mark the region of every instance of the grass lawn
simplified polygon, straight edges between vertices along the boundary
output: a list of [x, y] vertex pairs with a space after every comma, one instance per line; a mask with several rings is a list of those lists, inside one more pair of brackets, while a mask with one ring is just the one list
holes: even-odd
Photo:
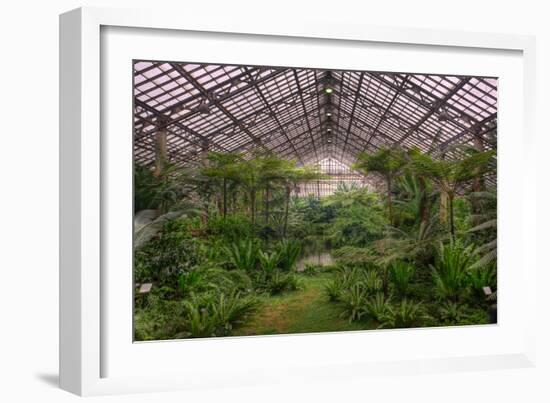
[[337, 304], [329, 302], [323, 291], [323, 286], [331, 277], [333, 273], [323, 273], [312, 276], [299, 275], [303, 285], [303, 289], [297, 291], [289, 292], [276, 296], [263, 297], [262, 304], [257, 313], [252, 316], [240, 327], [233, 330], [234, 336], [322, 332], [371, 329], [368, 322], [359, 322], [349, 323], [347, 319], [340, 317], [341, 309]]

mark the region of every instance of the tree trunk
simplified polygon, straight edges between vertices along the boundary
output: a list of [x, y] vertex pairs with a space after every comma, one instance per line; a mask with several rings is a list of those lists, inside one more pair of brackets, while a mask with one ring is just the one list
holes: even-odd
[[250, 197], [251, 211], [251, 215], [252, 227], [254, 230], [255, 223], [256, 203], [256, 191], [255, 189], [250, 191]]
[[392, 182], [391, 180], [391, 176], [387, 176], [387, 193], [388, 213], [390, 226], [394, 224], [393, 219], [392, 197], [391, 192], [391, 186]]
[[424, 178], [420, 176], [419, 180], [419, 184], [422, 195], [419, 208], [420, 221], [421, 225], [423, 222], [426, 226], [429, 221], [429, 209], [428, 196], [426, 188], [426, 183]]
[[287, 231], [288, 219], [289, 207], [291, 190], [290, 186], [286, 186], [285, 201], [285, 208], [284, 219], [283, 234], [283, 238], [287, 237], [286, 236]]
[[224, 176], [223, 181], [223, 217], [225, 218], [227, 214], [227, 180]]
[[448, 219], [447, 208], [448, 203], [447, 200], [447, 194], [443, 191], [440, 192], [439, 214], [440, 223], [444, 225], [445, 224], [446, 224]]
[[454, 210], [453, 203], [454, 197], [453, 193], [448, 195], [449, 215], [449, 222], [451, 237], [453, 241], [455, 240], [455, 236], [454, 215]]
[[266, 183], [265, 196], [265, 205], [264, 212], [265, 218], [264, 216], [265, 221], [265, 225], [268, 225], [269, 219], [269, 193], [270, 191], [269, 182]]

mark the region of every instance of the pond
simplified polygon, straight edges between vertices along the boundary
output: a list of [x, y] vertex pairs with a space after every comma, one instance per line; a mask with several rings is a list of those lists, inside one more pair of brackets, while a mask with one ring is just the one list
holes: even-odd
[[302, 256], [298, 261], [295, 269], [299, 272], [304, 270], [307, 264], [315, 265], [320, 266], [330, 265], [334, 263], [334, 260], [331, 254], [331, 249], [324, 241], [319, 241], [312, 244], [306, 246], [303, 251]]

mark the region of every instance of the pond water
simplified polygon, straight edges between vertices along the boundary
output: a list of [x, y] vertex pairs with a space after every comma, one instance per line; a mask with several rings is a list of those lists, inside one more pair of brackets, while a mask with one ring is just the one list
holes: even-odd
[[306, 264], [319, 265], [331, 265], [334, 261], [330, 253], [325, 251], [326, 252], [318, 252], [313, 254], [309, 254], [301, 258], [297, 263], [296, 270], [299, 272], [305, 270]]
[[326, 243], [321, 240], [319, 240], [311, 244], [306, 245], [303, 251], [302, 257], [298, 260], [296, 268], [297, 271], [304, 271], [306, 264], [319, 265], [329, 265], [333, 264], [334, 260], [331, 254], [331, 249]]

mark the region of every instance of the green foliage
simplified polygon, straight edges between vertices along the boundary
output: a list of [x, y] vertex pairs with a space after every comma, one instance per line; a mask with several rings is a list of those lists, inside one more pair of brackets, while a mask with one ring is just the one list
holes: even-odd
[[414, 275], [414, 268], [411, 264], [401, 261], [396, 261], [391, 265], [390, 272], [390, 278], [394, 287], [398, 294], [402, 296], [406, 296], [409, 289], [410, 284]]
[[377, 257], [374, 253], [370, 248], [359, 247], [349, 246], [345, 246], [340, 248], [333, 251], [332, 254], [333, 256], [340, 264], [352, 266], [371, 266]]
[[351, 322], [360, 320], [365, 313], [367, 304], [367, 300], [368, 294], [366, 289], [359, 284], [355, 284], [349, 288], [343, 290], [340, 294], [339, 299], [342, 305], [343, 309], [341, 316], [347, 318]]
[[444, 324], [456, 324], [460, 322], [464, 315], [461, 306], [455, 302], [447, 301], [443, 303], [443, 304], [439, 310], [439, 316], [441, 320]]
[[390, 299], [385, 297], [383, 293], [377, 292], [373, 297], [369, 298], [366, 304], [366, 314], [374, 320], [380, 324], [381, 324], [385, 321], [388, 314], [391, 310], [391, 306]]
[[135, 251], [134, 274], [136, 282], [155, 282], [160, 284], [174, 282], [181, 272], [188, 271], [203, 261], [199, 240], [193, 237], [189, 229], [190, 219], [178, 219], [165, 223], [159, 236], [151, 241], [141, 248]]
[[200, 271], [196, 270], [190, 270], [192, 271], [184, 272], [180, 273], [178, 280], [178, 288], [182, 295], [188, 295], [193, 289], [195, 287], [200, 283], [202, 279]]
[[295, 274], [291, 273], [281, 273], [278, 269], [267, 280], [263, 285], [263, 289], [272, 295], [280, 294], [285, 291], [295, 291], [301, 288], [300, 282]]
[[239, 292], [234, 292], [228, 295], [224, 294], [219, 295], [218, 298], [211, 302], [209, 305], [213, 319], [216, 325], [216, 335], [229, 335], [234, 326], [237, 325], [242, 324], [246, 317], [256, 311], [259, 305], [259, 301], [256, 297], [248, 295], [243, 297]]
[[288, 271], [295, 270], [296, 264], [301, 252], [301, 245], [299, 241], [295, 240], [286, 240], [286, 239], [277, 244], [277, 252], [279, 259], [278, 266], [283, 270]]
[[222, 239], [227, 244], [235, 243], [241, 240], [249, 238], [252, 228], [249, 218], [240, 214], [232, 214], [225, 217], [218, 214], [210, 217], [207, 224], [207, 233], [211, 236]]
[[257, 248], [251, 239], [246, 239], [232, 244], [224, 249], [234, 267], [239, 270], [250, 271], [254, 269], [256, 265], [257, 259]]
[[276, 252], [269, 253], [260, 251], [258, 255], [258, 259], [260, 263], [260, 268], [265, 272], [269, 274], [275, 271], [279, 262], [280, 258], [278, 253]]
[[458, 300], [468, 292], [468, 269], [474, 260], [473, 245], [465, 246], [459, 241], [440, 244], [435, 264], [432, 269], [435, 286], [436, 295], [442, 299]]
[[382, 290], [383, 286], [383, 280], [377, 270], [372, 269], [365, 271], [360, 281], [364, 286], [370, 295], [377, 293]]
[[494, 290], [496, 287], [496, 267], [494, 264], [487, 265], [487, 266], [471, 268], [468, 273], [468, 277], [469, 283], [473, 292], [475, 296], [481, 299], [485, 299], [486, 297], [483, 291], [483, 287], [489, 286]]
[[426, 316], [423, 310], [421, 303], [415, 303], [404, 298], [397, 307], [389, 307], [386, 315], [380, 327], [389, 328], [409, 328], [422, 326], [423, 320], [425, 320]]

